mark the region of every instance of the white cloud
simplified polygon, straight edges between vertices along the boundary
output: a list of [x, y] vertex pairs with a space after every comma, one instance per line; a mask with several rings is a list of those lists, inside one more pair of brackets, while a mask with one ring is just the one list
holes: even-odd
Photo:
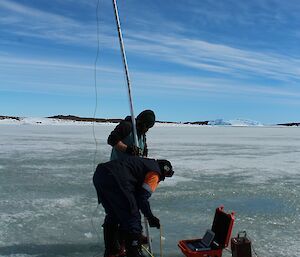
[[[48, 42], [54, 42], [60, 44], [68, 44], [83, 45], [91, 47], [95, 47], [96, 43], [96, 22], [92, 23], [82, 22], [73, 18], [69, 18], [65, 16], [44, 11], [13, 2], [12, 1], [2, 0], [0, 3], [0, 7], [1, 7], [7, 10], [2, 12], [2, 18], [0, 19], [0, 23], [7, 26], [2, 28], [6, 33], [35, 38], [40, 38], [48, 40]], [[100, 38], [105, 42], [109, 37], [106, 33], [105, 38]], [[106, 30], [103, 26], [102, 29]]]
[[182, 5], [183, 11], [190, 14], [195, 14], [194, 19], [198, 21], [206, 22], [208, 24], [226, 24], [226, 22], [233, 21], [237, 25], [251, 25], [256, 26], [258, 23], [273, 26], [276, 24], [285, 24], [289, 22], [291, 17], [295, 18], [299, 16], [300, 6], [297, 0], [284, 1], [278, 0], [267, 0], [237, 1], [233, 0], [215, 1], [209, 1], [201, 0], [203, 1], [186, 0], [184, 3], [184, 9]]
[[[177, 34], [173, 32], [184, 31], [184, 27], [177, 23], [172, 22], [170, 26], [166, 25], [170, 29], [170, 33], [153, 33], [148, 22], [144, 22], [143, 27], [150, 29], [137, 32], [126, 28], [125, 44], [129, 59], [133, 55], [151, 59], [152, 62], [180, 65], [179, 68], [191, 69], [203, 72], [207, 71], [211, 75], [195, 77], [186, 76], [178, 69], [173, 73], [162, 75], [158, 73], [148, 73], [137, 71], [139, 81], [157, 80], [156, 90], [170, 88], [181, 90], [187, 89], [218, 93], [228, 92], [233, 93], [279, 95], [286, 97], [300, 97], [296, 89], [288, 84], [294, 85], [299, 82], [300, 74], [300, 59], [276, 54], [246, 49], [239, 49], [228, 45], [212, 43], [199, 39], [192, 39], [182, 34]], [[30, 37], [46, 39], [47, 41], [58, 42], [67, 45], [76, 45], [96, 48], [96, 23], [86, 23], [59, 15], [32, 8], [12, 1], [2, 0], [0, 6], [11, 12], [0, 18], [2, 24], [10, 24], [14, 26], [14, 30], [9, 33]], [[93, 70], [94, 66], [84, 64], [61, 61], [50, 60], [46, 56], [39, 59], [16, 57], [2, 54], [0, 57], [1, 67], [8, 66], [22, 70], [22, 66], [31, 67], [70, 69], [80, 69]], [[100, 33], [101, 49], [113, 49], [119, 51], [114, 23], [109, 25], [101, 23]], [[251, 78], [261, 77], [265, 80], [280, 81], [281, 86], [274, 88], [264, 86], [262, 82], [258, 83], [250, 82]], [[101, 69], [104, 73], [118, 73], [122, 71], [110, 67]], [[170, 24], [158, 15], [155, 24]], [[215, 74], [224, 78], [217, 79], [213, 78]]]
[[64, 17], [60, 15], [54, 14], [26, 6], [12, 1], [2, 0], [0, 2], [0, 7], [2, 7], [14, 13], [19, 15], [23, 15], [24, 17], [37, 18], [42, 21], [48, 21], [46, 22], [52, 21], [56, 23], [70, 23], [74, 26], [74, 21]]
[[298, 81], [300, 77], [300, 59], [269, 53], [263, 53], [252, 50], [244, 50], [220, 44], [214, 44], [200, 40], [184, 38], [177, 36], [165, 36], [157, 34], [147, 38], [147, 35], [141, 35], [135, 36], [134, 33], [130, 33], [131, 37], [127, 41], [127, 46], [131, 53], [137, 52], [146, 54], [150, 56], [154, 56], [162, 61], [181, 64], [183, 66], [220, 73], [242, 76], [261, 76], [270, 79], [286, 81]]
[[211, 93], [211, 95], [220, 95], [224, 94], [229, 95], [244, 95], [275, 96], [292, 99], [300, 99], [300, 94], [297, 87], [292, 87], [284, 83], [275, 88], [266, 86], [260, 83], [241, 81], [237, 81], [233, 79], [217, 78], [206, 77], [188, 76], [175, 73], [160, 74], [156, 73], [146, 73], [134, 72], [132, 77], [138, 90], [140, 85], [144, 89], [157, 91], [162, 90], [166, 91], [170, 94], [180, 94], [184, 92], [188, 94], [198, 94], [202, 92], [207, 93]]
[[[0, 56], [0, 69], [2, 74], [6, 74], [5, 79], [2, 79], [2, 90], [53, 93], [58, 94], [59, 92], [63, 93], [78, 94], [79, 91], [83, 94], [89, 94], [93, 93], [94, 79], [93, 74], [94, 66], [80, 63], [73, 63], [57, 60], [20, 58], [16, 56], [6, 56]], [[289, 84], [283, 83], [276, 87], [269, 87], [262, 84], [258, 83], [227, 78], [217, 78], [205, 76], [189, 76], [178, 73], [144, 72], [137, 70], [130, 70], [134, 93], [142, 94], [149, 91], [159, 93], [167, 92], [170, 95], [180, 95], [184, 94], [193, 96], [207, 94], [218, 97], [221, 96], [236, 95], [240, 96], [244, 95], [253, 96], [274, 96], [282, 98], [282, 100], [290, 99], [292, 101], [300, 98], [300, 94], [297, 86], [292, 86]], [[105, 94], [116, 93], [116, 91], [124, 91], [125, 83], [123, 80], [123, 69], [114, 67], [107, 66], [103, 67], [97, 67], [98, 86], [98, 90]], [[26, 80], [17, 80], [15, 76], [16, 71], [20, 73], [18, 77], [23, 76], [25, 71]], [[42, 74], [46, 74], [55, 79], [45, 81]], [[10, 72], [2, 72], [6, 69], [13, 71], [10, 77]], [[75, 74], [80, 78], [73, 78]], [[4, 86], [7, 81], [7, 87]]]
[[[300, 74], [299, 63], [299, 59], [251, 50], [244, 50], [225, 45], [211, 43], [198, 39], [194, 39], [174, 34], [171, 29], [171, 33], [165, 34], [154, 33], [150, 31], [136, 31], [127, 29], [125, 39], [126, 49], [129, 55], [136, 54], [146, 56], [160, 62], [178, 64], [186, 67], [238, 77], [262, 76], [268, 79], [287, 81], [299, 80]], [[29, 7], [11, 1], [1, 0], [0, 6], [4, 7], [13, 12], [22, 15], [17, 17], [12, 16], [4, 22], [11, 21], [20, 25], [12, 33], [22, 36], [37, 38], [42, 38], [53, 42], [57, 42], [68, 45], [77, 45], [96, 48], [96, 24], [86, 24], [82, 22], [59, 15], [46, 12]], [[116, 33], [114, 25], [100, 24], [101, 28], [100, 41], [100, 47], [113, 49], [118, 51], [118, 46]], [[38, 23], [34, 22], [34, 19], [39, 19]], [[163, 20], [158, 20], [159, 23], [163, 23]], [[172, 23], [172, 27], [177, 26]], [[184, 29], [179, 26], [179, 29]]]

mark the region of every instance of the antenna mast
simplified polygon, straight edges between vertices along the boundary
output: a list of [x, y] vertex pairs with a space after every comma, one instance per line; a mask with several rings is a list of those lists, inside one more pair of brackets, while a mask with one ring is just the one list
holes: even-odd
[[118, 33], [120, 46], [122, 54], [122, 58], [124, 66], [124, 70], [125, 72], [128, 90], [129, 101], [130, 107], [131, 116], [133, 128], [133, 133], [135, 145], [138, 146], [138, 139], [137, 135], [136, 122], [134, 114], [133, 103], [131, 92], [131, 85], [128, 68], [127, 62], [124, 45], [123, 40], [120, 23], [117, 6], [116, 0], [113, 0], [114, 11], [115, 13], [116, 22]]
[[[138, 146], [138, 139], [136, 126], [136, 122], [134, 114], [133, 103], [131, 92], [131, 86], [128, 68], [125, 51], [123, 40], [120, 23], [118, 12], [118, 10], [116, 0], [113, 0], [113, 4], [115, 15], [116, 22], [118, 33], [120, 46], [122, 54], [122, 58], [124, 66], [124, 70], [125, 72], [128, 90], [129, 102], [130, 106], [131, 116], [133, 131], [134, 141], [136, 146]], [[144, 219], [146, 231], [146, 232], [148, 240], [148, 244], [150, 253], [152, 253], [152, 246], [149, 229], [149, 224], [145, 216]]]

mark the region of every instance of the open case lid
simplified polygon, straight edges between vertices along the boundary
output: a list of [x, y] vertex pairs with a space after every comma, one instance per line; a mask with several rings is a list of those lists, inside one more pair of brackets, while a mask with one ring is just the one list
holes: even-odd
[[216, 210], [214, 219], [211, 230], [215, 233], [214, 241], [219, 244], [219, 246], [223, 248], [227, 247], [230, 239], [233, 225], [234, 221], [234, 214], [233, 212], [228, 214], [223, 211], [224, 207], [222, 206], [216, 209]]

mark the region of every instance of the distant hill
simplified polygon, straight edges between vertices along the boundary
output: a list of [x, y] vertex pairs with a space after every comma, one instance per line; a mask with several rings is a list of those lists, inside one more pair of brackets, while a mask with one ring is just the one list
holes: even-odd
[[182, 124], [186, 124], [199, 125], [209, 125], [209, 121], [196, 121], [194, 122], [185, 122]]
[[216, 119], [218, 120], [211, 121], [210, 120], [208, 125], [215, 125], [236, 126], [263, 126], [263, 124], [259, 122], [251, 120], [243, 119], [234, 119], [230, 120]]
[[0, 120], [10, 119], [15, 120], [21, 121], [20, 120], [21, 118], [20, 117], [8, 116], [0, 116]]
[[285, 126], [300, 126], [300, 122], [296, 123], [298, 122], [294, 123], [286, 123], [278, 124], [276, 125]]
[[[80, 117], [73, 115], [57, 115], [44, 118], [34, 118], [37, 119], [45, 119], [41, 121], [32, 120], [32, 118], [19, 117], [15, 116], [0, 116], [0, 120], [10, 120], [13, 122], [19, 122], [17, 121], [24, 122], [43, 123], [43, 124], [48, 122], [47, 119], [51, 119], [65, 121], [87, 122], [108, 123], [118, 123], [123, 119], [117, 118], [108, 118], [110, 119], [100, 118]], [[183, 122], [161, 121], [156, 121], [157, 123], [166, 124], [175, 124], [196, 125], [202, 125], [207, 126], [205, 125], [218, 126], [264, 126], [260, 122], [243, 119], [226, 120], [220, 119], [216, 119], [216, 120], [194, 121]], [[290, 123], [281, 123], [275, 125], [282, 126], [300, 126], [300, 122], [294, 122]]]
[[74, 121], [91, 122], [99, 122], [114, 123], [118, 123], [123, 119], [113, 119], [95, 118], [89, 118], [81, 117], [70, 115], [64, 116], [66, 115], [58, 115], [54, 116], [46, 117], [48, 118], [55, 119], [68, 120]]
[[[117, 119], [119, 118], [113, 119], [95, 118], [90, 118], [80, 117], [72, 115], [66, 115], [68, 116], [62, 115], [58, 115], [54, 116], [46, 117], [48, 118], [55, 119], [68, 120], [74, 121], [91, 122], [97, 122], [114, 123], [118, 123], [123, 119]], [[161, 121], [157, 121], [155, 122], [162, 123], [175, 123], [177, 122]]]

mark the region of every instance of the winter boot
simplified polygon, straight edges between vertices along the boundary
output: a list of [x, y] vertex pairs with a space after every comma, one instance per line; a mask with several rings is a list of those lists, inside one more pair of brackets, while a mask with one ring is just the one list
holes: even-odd
[[125, 257], [126, 255], [126, 248], [125, 244], [126, 236], [126, 232], [125, 232], [121, 230], [119, 230], [119, 237], [118, 239], [120, 247], [118, 255], [120, 257]]
[[126, 257], [145, 257], [142, 252], [140, 239], [141, 237], [141, 235], [139, 234], [127, 234], [126, 237], [125, 241], [126, 251]]

